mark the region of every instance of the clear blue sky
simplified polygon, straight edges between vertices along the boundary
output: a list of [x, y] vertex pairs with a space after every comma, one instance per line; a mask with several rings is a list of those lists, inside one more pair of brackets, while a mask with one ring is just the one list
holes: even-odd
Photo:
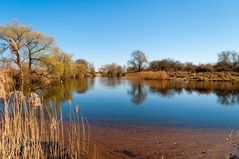
[[136, 49], [140, 49], [148, 55], [149, 60], [167, 58], [173, 58], [183, 62], [190, 61], [197, 63], [215, 62], [217, 59], [217, 53], [224, 50], [239, 50], [239, 14], [238, 10], [239, 4], [239, 0], [0, 0], [0, 24], [16, 20], [23, 24], [30, 25], [35, 29], [55, 38], [57, 44], [62, 50], [73, 54], [74, 59], [82, 58], [95, 63], [96, 67], [109, 63], [114, 62], [121, 64], [127, 64], [127, 61], [130, 57], [130, 53]]

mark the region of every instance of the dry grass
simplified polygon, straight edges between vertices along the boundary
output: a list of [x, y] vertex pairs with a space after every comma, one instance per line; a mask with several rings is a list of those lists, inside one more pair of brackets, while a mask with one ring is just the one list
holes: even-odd
[[[50, 104], [45, 110], [40, 101], [40, 98], [34, 94], [29, 97], [25, 97], [22, 92], [16, 91], [2, 96], [2, 103], [0, 111], [0, 158], [13, 159], [27, 159], [32, 158], [36, 159], [55, 158], [87, 158], [89, 150], [90, 129], [87, 120], [83, 116], [79, 116], [77, 112], [79, 108], [71, 109], [76, 111], [70, 113], [70, 123], [63, 123], [63, 116], [61, 110], [58, 113]], [[0, 86], [2, 86], [4, 82], [0, 82]], [[33, 107], [35, 103], [39, 107]], [[69, 102], [70, 107], [72, 107], [71, 102]]]
[[3, 74], [0, 73], [0, 99], [5, 97], [5, 91], [4, 84], [5, 80], [4, 82], [4, 78]]
[[166, 72], [164, 71], [159, 71], [155, 72], [151, 71], [143, 71], [145, 72], [132, 73], [127, 75], [125, 78], [132, 79], [141, 79], [156, 80], [164, 80], [168, 78], [168, 76]]
[[168, 72], [168, 79], [171, 80], [179, 80], [196, 81], [229, 81], [238, 82], [239, 80], [239, 73], [237, 72], [201, 72], [197, 73], [181, 71], [176, 71], [178, 72]]
[[9, 92], [10, 89], [13, 84], [13, 81], [10, 74], [11, 74], [10, 70], [5, 69], [1, 69], [0, 72], [0, 99], [5, 97], [6, 92]]
[[172, 71], [167, 72], [163, 71], [159, 71], [155, 72], [151, 71], [143, 71], [145, 72], [131, 73], [127, 74], [124, 78], [129, 79], [133, 79], [137, 80], [140, 79], [159, 80], [176, 80], [195, 81], [224, 81], [239, 82], [239, 73], [237, 72], [201, 72], [197, 73], [182, 71], [176, 71], [172, 72]]

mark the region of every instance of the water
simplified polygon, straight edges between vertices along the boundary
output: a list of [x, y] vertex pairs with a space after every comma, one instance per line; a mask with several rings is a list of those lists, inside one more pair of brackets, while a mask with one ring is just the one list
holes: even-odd
[[[45, 101], [50, 101], [54, 102], [57, 109], [62, 108], [63, 115], [65, 120], [69, 119], [70, 110], [74, 110], [75, 105], [79, 105], [79, 113], [81, 113], [89, 120], [90, 124], [100, 124], [142, 126], [172, 127], [179, 128], [207, 128], [230, 129], [239, 129], [239, 85], [234, 83], [224, 82], [194, 82], [172, 81], [132, 81], [116, 79], [99, 78], [91, 79], [77, 80], [69, 80], [57, 86], [48, 88], [42, 91]], [[72, 102], [72, 106], [68, 104]]]

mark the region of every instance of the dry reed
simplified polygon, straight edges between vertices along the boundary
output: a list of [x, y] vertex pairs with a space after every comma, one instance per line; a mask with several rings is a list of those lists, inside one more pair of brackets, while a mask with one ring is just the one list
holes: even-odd
[[139, 79], [154, 80], [166, 80], [168, 77], [167, 73], [164, 71], [159, 71], [155, 72], [151, 71], [142, 71], [144, 72], [132, 73], [127, 75], [126, 78], [131, 79]]
[[[61, 110], [57, 112], [56, 109], [51, 109], [53, 105], [49, 104], [44, 110], [41, 100], [37, 94], [32, 93], [29, 97], [25, 97], [22, 92], [14, 91], [7, 95], [3, 94], [1, 99], [0, 118], [0, 158], [13, 159], [27, 159], [32, 158], [37, 159], [52, 158], [50, 159], [59, 158], [87, 158], [89, 150], [90, 130], [89, 124], [85, 118], [81, 115], [78, 115], [78, 105], [74, 112], [70, 112], [71, 116], [69, 123], [63, 122], [63, 116]], [[4, 83], [0, 81], [0, 89]], [[71, 107], [72, 107], [71, 102], [69, 102]], [[39, 107], [32, 107], [37, 106]]]

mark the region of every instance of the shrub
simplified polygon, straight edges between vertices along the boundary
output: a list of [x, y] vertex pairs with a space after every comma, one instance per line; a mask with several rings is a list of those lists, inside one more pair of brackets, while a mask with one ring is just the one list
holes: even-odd
[[213, 66], [210, 64], [204, 64], [206, 65], [202, 64], [198, 66], [197, 66], [195, 70], [197, 72], [212, 72], [213, 70]]

